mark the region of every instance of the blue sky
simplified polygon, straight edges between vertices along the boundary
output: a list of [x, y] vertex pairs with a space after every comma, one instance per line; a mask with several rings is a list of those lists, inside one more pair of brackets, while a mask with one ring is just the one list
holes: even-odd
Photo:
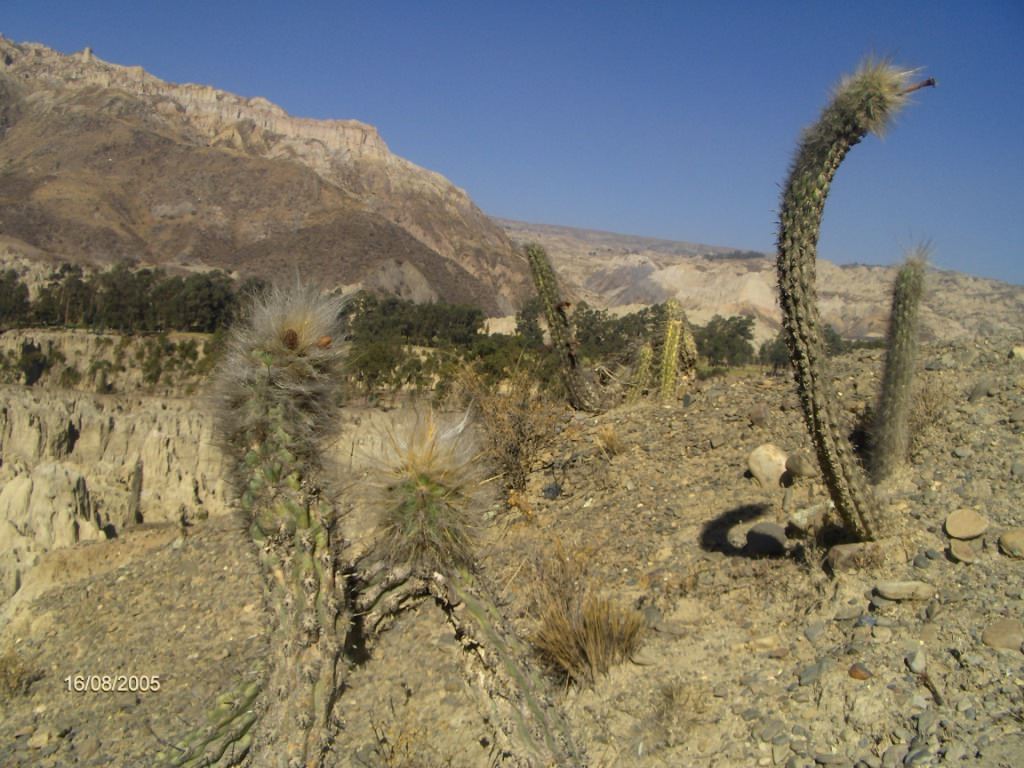
[[837, 176], [827, 209], [818, 253], [840, 263], [889, 264], [921, 239], [932, 240], [934, 265], [1024, 284], [1024, 5], [1019, 0], [959, 2], [614, 2], [461, 2], [273, 2], [94, 0], [3, 0], [0, 33], [18, 42], [40, 42], [67, 53], [91, 46], [99, 57], [119, 64], [138, 65], [169, 81], [204, 83], [247, 96], [264, 96], [297, 116], [359, 119], [377, 127], [392, 151], [450, 178], [491, 215], [768, 251], [773, 251], [779, 190], [801, 129], [816, 118], [834, 82], [871, 52], [937, 77], [940, 87], [920, 93], [883, 140], [871, 137], [854, 149]]

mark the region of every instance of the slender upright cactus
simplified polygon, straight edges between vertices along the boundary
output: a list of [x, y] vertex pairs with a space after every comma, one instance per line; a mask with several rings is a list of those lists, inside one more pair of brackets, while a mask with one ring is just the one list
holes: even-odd
[[663, 402], [668, 402], [676, 396], [677, 384], [680, 373], [689, 373], [695, 368], [697, 355], [695, 341], [685, 314], [677, 300], [671, 299], [664, 304], [666, 314], [660, 372], [660, 397]]
[[872, 435], [870, 468], [873, 482], [881, 482], [906, 460], [909, 449], [910, 436], [908, 429], [912, 382], [917, 360], [918, 338], [918, 314], [923, 288], [927, 248], [920, 245], [906, 260], [897, 273], [893, 289], [884, 371]]
[[632, 404], [639, 402], [645, 392], [650, 385], [653, 359], [653, 349], [650, 343], [645, 343], [640, 348], [629, 383], [630, 388], [627, 397], [627, 403]]
[[777, 247], [777, 265], [781, 303], [788, 347], [806, 420], [832, 501], [849, 532], [862, 540], [875, 537], [879, 521], [875, 499], [843, 433], [837, 405], [826, 368], [827, 358], [816, 298], [815, 279], [816, 248], [824, 205], [833, 178], [847, 152], [869, 132], [881, 134], [892, 116], [906, 103], [909, 92], [934, 83], [933, 79], [909, 87], [910, 72], [898, 69], [885, 62], [868, 61], [853, 75], [842, 81], [818, 121], [805, 132], [783, 191]]
[[228, 459], [229, 472], [252, 540], [259, 549], [271, 604], [276, 613], [275, 644], [253, 752], [253, 766], [319, 768], [330, 748], [334, 726], [332, 711], [339, 686], [340, 658], [349, 621], [345, 615], [344, 580], [338, 572], [341, 543], [335, 529], [335, 507], [323, 491], [323, 443], [337, 421], [334, 415], [342, 354], [337, 345], [337, 318], [342, 303], [301, 285], [290, 289], [276, 289], [255, 300], [247, 319], [235, 328], [216, 383], [217, 432]]
[[528, 244], [525, 249], [538, 295], [543, 304], [552, 342], [560, 358], [562, 375], [571, 407], [579, 410], [593, 412], [600, 411], [597, 395], [593, 387], [586, 379], [576, 354], [576, 345], [572, 324], [567, 310], [568, 304], [563, 300], [555, 274], [546, 251], [538, 244]]

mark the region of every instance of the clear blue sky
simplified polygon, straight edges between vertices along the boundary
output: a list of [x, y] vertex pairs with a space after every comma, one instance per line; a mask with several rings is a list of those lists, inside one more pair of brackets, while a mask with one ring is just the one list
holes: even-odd
[[342, 1], [327, 2], [78, 0], [2, 0], [0, 34], [73, 53], [89, 44], [102, 59], [143, 68], [169, 81], [203, 83], [248, 96], [264, 96], [297, 116], [358, 119], [376, 126], [393, 151], [463, 186], [485, 212], [502, 217], [773, 251], [779, 190], [801, 129], [816, 118], [833, 83], [868, 53], [883, 54], [938, 78], [939, 88], [922, 92], [883, 141], [870, 137], [850, 155], [837, 177], [826, 213], [819, 254], [839, 262], [891, 263], [922, 238], [933, 241], [935, 265], [1024, 284], [1024, 4], [1020, 0], [957, 2], [642, 2]]

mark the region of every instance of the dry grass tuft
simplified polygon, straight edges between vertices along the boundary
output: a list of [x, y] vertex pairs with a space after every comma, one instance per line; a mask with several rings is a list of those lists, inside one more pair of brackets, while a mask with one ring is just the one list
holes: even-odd
[[694, 729], [708, 719], [710, 704], [712, 697], [707, 685], [700, 682], [684, 682], [677, 679], [661, 684], [656, 691], [654, 706], [655, 718], [666, 736], [666, 740], [669, 747], [684, 743]]
[[554, 668], [578, 684], [593, 684], [598, 676], [606, 674], [611, 667], [632, 657], [641, 641], [645, 624], [642, 614], [630, 608], [624, 608], [609, 597], [590, 594], [581, 583], [585, 567], [583, 557], [572, 558], [558, 548], [553, 564], [542, 577], [538, 603], [539, 623], [531, 641], [542, 657]]
[[400, 413], [387, 431], [380, 460], [379, 498], [382, 510], [383, 544], [387, 558], [394, 563], [410, 563], [426, 569], [448, 572], [457, 567], [471, 567], [473, 562], [473, 545], [474, 513], [483, 500], [482, 477], [475, 440], [470, 433], [468, 413], [457, 421], [445, 422], [431, 410], [423, 413], [410, 409]]

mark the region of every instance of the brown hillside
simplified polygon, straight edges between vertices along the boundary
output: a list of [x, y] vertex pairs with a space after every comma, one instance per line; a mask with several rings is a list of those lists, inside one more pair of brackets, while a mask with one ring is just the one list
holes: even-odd
[[270, 277], [294, 267], [331, 283], [368, 285], [415, 298], [474, 303], [493, 313], [511, 311], [527, 286], [526, 266], [502, 231], [446, 180], [391, 154], [372, 128], [352, 121], [314, 121], [293, 119], [263, 99], [244, 99], [200, 86], [174, 86], [142, 72], [101, 62], [90, 55], [63, 56], [38, 45], [16, 45], [0, 38], [0, 234], [57, 258], [105, 262], [125, 258], [166, 266], [206, 265]]

